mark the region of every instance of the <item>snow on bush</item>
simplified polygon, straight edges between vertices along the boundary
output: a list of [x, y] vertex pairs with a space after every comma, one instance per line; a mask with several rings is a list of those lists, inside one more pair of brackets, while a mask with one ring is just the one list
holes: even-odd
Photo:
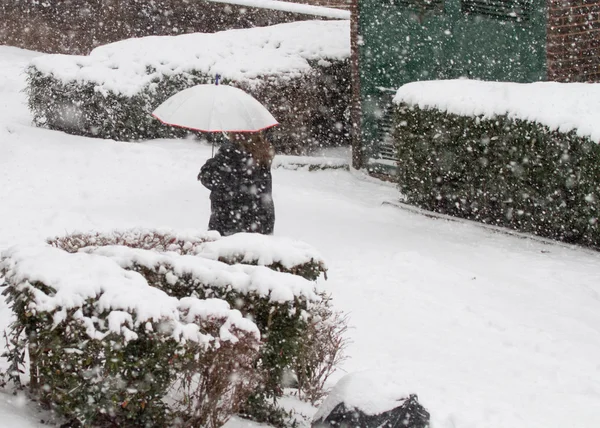
[[246, 233], [239, 233], [221, 239], [203, 243], [194, 250], [195, 254], [230, 264], [239, 263], [262, 266], [266, 266], [274, 270], [291, 273], [298, 275], [310, 280], [316, 280], [322, 273], [326, 274], [327, 268], [321, 255], [312, 247], [302, 242], [296, 241], [283, 237], [277, 237]]
[[264, 299], [266, 303], [285, 304], [297, 299], [305, 301], [317, 300], [312, 283], [299, 276], [276, 272], [262, 266], [250, 266], [241, 264], [231, 265], [191, 255], [181, 255], [174, 253], [159, 253], [154, 251], [121, 246], [83, 247], [82, 252], [111, 259], [124, 269], [138, 271], [145, 275], [157, 275], [155, 286], [160, 280], [161, 288], [167, 289], [170, 295], [183, 297], [197, 294], [200, 298], [221, 297], [232, 294], [232, 301], [240, 306], [243, 296], [255, 295], [257, 299]]
[[[350, 54], [348, 21], [304, 21], [259, 28], [232, 30], [209, 34], [198, 33], [175, 36], [157, 36], [129, 39], [96, 48], [88, 56], [46, 55], [34, 59], [28, 72], [29, 105], [33, 113], [36, 124], [79, 134], [126, 140], [181, 134], [181, 130], [165, 127], [149, 115], [157, 106], [174, 93], [196, 84], [213, 82], [216, 74], [221, 74], [223, 82], [246, 89], [267, 106], [282, 125], [282, 130], [273, 130], [276, 139], [304, 138], [344, 136], [344, 131], [335, 126], [336, 122], [344, 123], [349, 92], [349, 74], [347, 61]], [[329, 110], [334, 117], [325, 117], [320, 111]], [[323, 130], [324, 123], [330, 124]]]
[[406, 85], [397, 92], [393, 132], [398, 158], [398, 181], [400, 189], [408, 202], [426, 209], [527, 232], [554, 239], [600, 248], [600, 228], [598, 222], [600, 207], [600, 131], [594, 118], [600, 113], [600, 85], [572, 83], [540, 83], [524, 84], [465, 81], [433, 81]]
[[118, 230], [103, 233], [77, 233], [49, 239], [48, 244], [69, 252], [76, 252], [85, 247], [122, 246], [165, 252], [173, 252], [183, 255], [194, 255], [231, 264], [239, 264], [265, 266], [273, 270], [290, 273], [301, 276], [309, 280], [316, 280], [322, 273], [326, 275], [327, 269], [324, 259], [313, 247], [303, 242], [284, 237], [267, 236], [259, 234], [243, 233], [222, 237], [217, 232], [211, 231], [207, 232], [194, 230], [176, 232], [168, 229], [151, 229], [138, 228], [134, 229]]
[[[5, 293], [17, 319], [10, 329], [9, 377], [18, 382], [25, 350], [29, 353], [32, 391], [45, 403], [56, 408], [60, 413], [83, 423], [104, 424], [146, 424], [162, 426], [177, 418], [195, 426], [219, 426], [238, 409], [251, 417], [269, 420], [264, 411], [280, 395], [284, 372], [303, 365], [304, 348], [318, 341], [313, 333], [316, 325], [329, 326], [336, 322], [327, 296], [314, 290], [314, 284], [300, 275], [315, 279], [326, 269], [323, 261], [310, 246], [289, 239], [242, 233], [224, 238], [213, 232], [132, 229], [103, 233], [80, 233], [51, 239], [46, 246], [14, 247], [1, 254], [0, 273], [7, 285]], [[327, 350], [326, 338], [321, 337], [321, 346]]]
[[214, 77], [217, 73], [227, 80], [258, 85], [269, 84], [259, 78], [271, 77], [286, 79], [298, 77], [311, 70], [310, 61], [343, 60], [349, 57], [349, 23], [345, 21], [304, 21], [257, 28], [229, 30], [216, 33], [195, 33], [176, 36], [152, 36], [128, 39], [95, 48], [89, 56], [45, 55], [32, 59], [32, 65], [44, 75], [52, 75], [64, 84], [77, 83], [94, 83], [94, 90], [105, 94], [112, 93], [129, 97], [135, 95], [165, 76], [192, 72]]
[[545, 126], [552, 131], [556, 130], [563, 133], [574, 131], [578, 137], [587, 137], [598, 143], [600, 139], [600, 124], [597, 119], [600, 115], [600, 84], [545, 82], [528, 83], [496, 82], [462, 79], [458, 80], [439, 80], [414, 82], [404, 85], [398, 90], [394, 99], [395, 103], [416, 106], [422, 109], [432, 109], [455, 115], [491, 119], [497, 116], [506, 116], [510, 119], [517, 119], [530, 122], [535, 122]]
[[78, 232], [67, 235], [52, 238], [47, 241], [50, 245], [72, 253], [79, 251], [82, 247], [97, 246], [120, 245], [129, 247], [153, 250], [161, 252], [175, 252], [181, 254], [188, 254], [200, 244], [220, 238], [220, 233], [213, 231], [206, 232], [194, 230], [184, 231], [174, 231], [167, 229], [155, 229], [135, 228], [133, 229], [115, 230], [108, 232]]
[[278, 156], [273, 159], [272, 168], [280, 168], [292, 170], [300, 170], [317, 171], [333, 169], [338, 169], [349, 170], [349, 163], [347, 159], [330, 157], [300, 156]]
[[[10, 351], [14, 371], [23, 360], [21, 355], [28, 351], [30, 361], [31, 391], [45, 404], [57, 410], [61, 414], [88, 426], [131, 425], [166, 426], [176, 418], [188, 421], [202, 420], [215, 422], [214, 427], [220, 426], [260, 384], [253, 367], [258, 355], [260, 333], [256, 325], [224, 301], [217, 299], [201, 300], [193, 297], [175, 298], [148, 283], [142, 275], [123, 269], [110, 259], [86, 253], [70, 253], [48, 246], [35, 247], [13, 247], [2, 254], [0, 269], [8, 286], [5, 293], [16, 317], [10, 332]], [[165, 401], [168, 391], [180, 384], [180, 403], [195, 400], [196, 404], [187, 407], [185, 412], [179, 411], [179, 405], [167, 406]], [[195, 384], [181, 385], [182, 379], [199, 375], [199, 383], [212, 384], [228, 379], [217, 391], [199, 390]], [[209, 411], [203, 405], [203, 401], [216, 394], [233, 398]], [[236, 376], [231, 376], [231, 360], [236, 362]]]

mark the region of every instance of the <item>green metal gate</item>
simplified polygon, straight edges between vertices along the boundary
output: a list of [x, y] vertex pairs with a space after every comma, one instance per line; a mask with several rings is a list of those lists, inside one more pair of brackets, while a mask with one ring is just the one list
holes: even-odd
[[486, 80], [524, 82], [531, 82], [546, 79], [546, 3], [542, 0], [359, 0], [359, 44], [362, 114], [362, 138], [367, 158], [390, 158], [390, 148], [385, 144], [391, 100], [397, 89], [404, 84], [412, 81], [456, 78], [463, 77]]

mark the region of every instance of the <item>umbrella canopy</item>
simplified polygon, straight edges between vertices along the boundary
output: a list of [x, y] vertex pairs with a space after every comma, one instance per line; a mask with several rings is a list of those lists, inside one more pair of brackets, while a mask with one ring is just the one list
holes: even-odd
[[152, 115], [165, 124], [181, 127], [204, 132], [257, 132], [277, 125], [278, 123], [266, 108], [258, 101], [250, 95], [242, 90], [228, 85], [218, 85], [206, 84], [192, 87], [184, 90], [170, 97], [155, 110]]

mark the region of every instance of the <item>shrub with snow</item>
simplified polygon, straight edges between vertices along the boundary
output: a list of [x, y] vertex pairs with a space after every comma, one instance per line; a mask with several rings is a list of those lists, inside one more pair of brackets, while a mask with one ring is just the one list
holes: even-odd
[[[87, 426], [167, 426], [177, 419], [185, 421], [201, 420], [208, 426], [219, 427], [244, 401], [261, 382], [253, 367], [258, 356], [260, 334], [256, 325], [220, 299], [175, 298], [150, 285], [143, 276], [123, 269], [110, 259], [86, 253], [70, 253], [47, 246], [36, 247], [15, 247], [3, 253], [0, 269], [8, 285], [5, 293], [16, 317], [9, 333], [13, 370], [18, 370], [26, 349], [30, 362], [30, 389], [42, 403]], [[205, 400], [217, 396], [231, 398], [210, 410], [206, 409]], [[177, 388], [174, 406], [167, 405], [167, 395], [173, 388]], [[183, 382], [191, 377], [198, 377], [195, 383]], [[211, 386], [200, 391], [198, 384]]]
[[149, 114], [168, 97], [183, 89], [198, 84], [213, 82], [217, 73], [222, 75], [224, 83], [240, 87], [253, 95], [269, 109], [282, 125], [271, 131], [270, 136], [278, 149], [289, 152], [302, 151], [313, 142], [339, 144], [348, 143], [348, 113], [350, 82], [348, 58], [350, 54], [348, 21], [304, 21], [259, 28], [226, 31], [212, 34], [195, 33], [177, 36], [149, 37], [125, 40], [96, 48], [87, 56], [47, 55], [34, 59], [28, 70], [28, 85], [29, 105], [37, 125], [81, 135], [129, 141], [142, 139], [185, 135], [185, 131], [160, 124]]
[[265, 266], [275, 271], [291, 273], [309, 280], [316, 280], [322, 274], [326, 276], [327, 268], [321, 255], [312, 247], [302, 242], [292, 240], [288, 238], [248, 233], [239, 233], [216, 240], [207, 240], [194, 249], [194, 254], [220, 261], [229, 264], [235, 264], [239, 263], [251, 265]]
[[326, 275], [327, 268], [323, 258], [315, 249], [306, 243], [288, 238], [248, 233], [241, 233], [222, 237], [215, 231], [203, 232], [195, 230], [174, 232], [166, 229], [151, 229], [138, 228], [134, 229], [117, 230], [106, 233], [76, 233], [47, 240], [49, 244], [69, 252], [76, 252], [86, 247], [113, 246], [121, 246], [165, 252], [175, 252], [182, 255], [195, 255], [229, 264], [240, 264], [264, 266], [276, 271], [295, 274], [309, 280], [315, 280], [322, 274]]
[[297, 383], [298, 397], [316, 406], [326, 394], [325, 383], [338, 367], [345, 359], [344, 351], [349, 342], [345, 335], [348, 329], [348, 320], [343, 314], [332, 309], [330, 302], [331, 298], [326, 294], [320, 293], [321, 300], [310, 309], [311, 316], [307, 321], [305, 329], [301, 336], [293, 365], [293, 369]]
[[306, 244], [282, 238], [243, 234], [222, 238], [216, 233], [134, 229], [107, 233], [76, 234], [51, 239], [46, 246], [14, 247], [4, 252], [0, 259], [0, 273], [7, 285], [5, 293], [16, 317], [9, 333], [10, 349], [7, 355], [11, 363], [10, 377], [19, 383], [26, 350], [30, 360], [31, 390], [46, 404], [55, 408], [62, 414], [86, 424], [148, 425], [161, 426], [179, 421], [196, 426], [219, 426], [235, 412], [242, 411], [250, 417], [270, 420], [264, 409], [280, 395], [284, 370], [302, 364], [297, 358], [312, 324], [330, 321], [324, 312], [330, 301], [314, 291], [314, 283], [299, 275], [314, 279], [326, 269], [321, 257]]
[[434, 81], [409, 84], [399, 90], [395, 100], [397, 104], [394, 120], [394, 135], [398, 157], [398, 181], [401, 192], [409, 202], [426, 209], [515, 229], [554, 239], [600, 248], [600, 227], [598, 223], [600, 203], [600, 128], [594, 118], [600, 113], [600, 85], [546, 82], [531, 84], [465, 81]]
[[219, 233], [212, 231], [206, 232], [196, 231], [177, 232], [167, 229], [155, 229], [135, 228], [133, 229], [115, 230], [103, 233], [99, 232], [78, 232], [63, 236], [58, 236], [50, 239], [46, 242], [54, 247], [59, 248], [70, 253], [75, 253], [85, 247], [96, 247], [113, 245], [152, 250], [160, 252], [175, 252], [179, 254], [188, 254], [202, 243], [216, 240], [220, 238]]

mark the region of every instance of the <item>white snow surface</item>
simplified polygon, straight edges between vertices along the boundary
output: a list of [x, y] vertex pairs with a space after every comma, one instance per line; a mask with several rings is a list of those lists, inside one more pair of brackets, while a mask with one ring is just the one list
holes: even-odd
[[146, 250], [121, 246], [86, 247], [81, 251], [111, 259], [123, 268], [130, 268], [135, 264], [152, 269], [159, 266], [168, 266], [176, 277], [187, 275], [202, 283], [235, 290], [243, 294], [256, 293], [261, 296], [268, 296], [271, 301], [282, 303], [292, 301], [297, 297], [303, 297], [309, 300], [313, 300], [317, 298], [313, 290], [315, 284], [301, 277], [285, 273], [277, 272], [262, 266], [236, 265], [229, 265], [218, 261], [191, 255], [181, 255], [174, 253], [160, 253], [150, 250]]
[[277, 263], [288, 269], [312, 262], [327, 267], [323, 258], [311, 245], [298, 240], [280, 236], [269, 236], [247, 233], [239, 233], [216, 240], [203, 243], [196, 247], [195, 251], [198, 255], [215, 260], [224, 259], [233, 260], [239, 258], [245, 263], [255, 263], [261, 266], [267, 266]]
[[334, 410], [336, 406], [343, 402], [348, 410], [357, 409], [368, 415], [377, 415], [391, 410], [401, 405], [411, 395], [410, 391], [405, 391], [401, 379], [396, 378], [394, 374], [385, 371], [367, 370], [346, 375], [337, 383], [323, 402], [314, 416], [313, 421], [324, 419]]
[[[382, 201], [398, 199], [397, 189], [352, 171], [330, 170], [313, 172], [277, 169], [272, 172], [277, 221], [274, 234], [307, 242], [319, 250], [328, 263], [328, 280], [318, 284], [332, 294], [335, 308], [349, 314], [349, 358], [331, 384], [345, 373], [374, 369], [394, 373], [406, 392], [417, 393], [420, 401], [431, 413], [433, 428], [595, 428], [600, 426], [600, 253], [569, 246], [543, 243], [501, 234], [464, 222], [449, 222], [382, 205]], [[158, 140], [134, 144], [84, 138], [33, 127], [26, 106], [23, 69], [35, 53], [0, 46], [0, 248], [5, 249], [15, 244], [36, 242], [77, 230], [105, 230], [135, 227], [206, 230], [210, 211], [209, 192], [195, 180], [199, 169], [211, 154], [210, 145], [182, 140]], [[10, 428], [38, 428], [35, 403], [18, 408], [0, 403], [3, 426]], [[10, 319], [10, 309], [0, 303], [0, 325], [6, 326]], [[234, 420], [227, 427], [246, 427], [245, 422]]]
[[[214, 33], [195, 33], [176, 36], [154, 36], [127, 39], [95, 48], [88, 56], [61, 55], [57, 54], [40, 56], [31, 61], [38, 70], [65, 82], [94, 83], [96, 91], [103, 93], [110, 91], [131, 97], [162, 76], [197, 71], [213, 76], [219, 73], [223, 78], [241, 82], [260, 83], [260, 78], [269, 77], [287, 78], [298, 76], [311, 70], [308, 60], [317, 61], [323, 59], [344, 59], [350, 57], [350, 34], [348, 21], [301, 21], [271, 26], [231, 30]], [[153, 67], [155, 71], [148, 72], [147, 67]]]
[[480, 81], [476, 80], [459, 79], [412, 82], [399, 87], [393, 102], [419, 106], [424, 109], [434, 109], [458, 115], [469, 116], [482, 116], [488, 118], [500, 115], [508, 115], [508, 117], [535, 122], [564, 133], [575, 130], [578, 136], [587, 137], [596, 142], [600, 142], [600, 83], [570, 83], [548, 82], [524, 83]]
[[232, 4], [251, 7], [262, 8], [273, 10], [319, 16], [336, 19], [350, 19], [351, 16], [349, 11], [338, 9], [312, 5], [274, 0], [208, 0], [212, 2]]

